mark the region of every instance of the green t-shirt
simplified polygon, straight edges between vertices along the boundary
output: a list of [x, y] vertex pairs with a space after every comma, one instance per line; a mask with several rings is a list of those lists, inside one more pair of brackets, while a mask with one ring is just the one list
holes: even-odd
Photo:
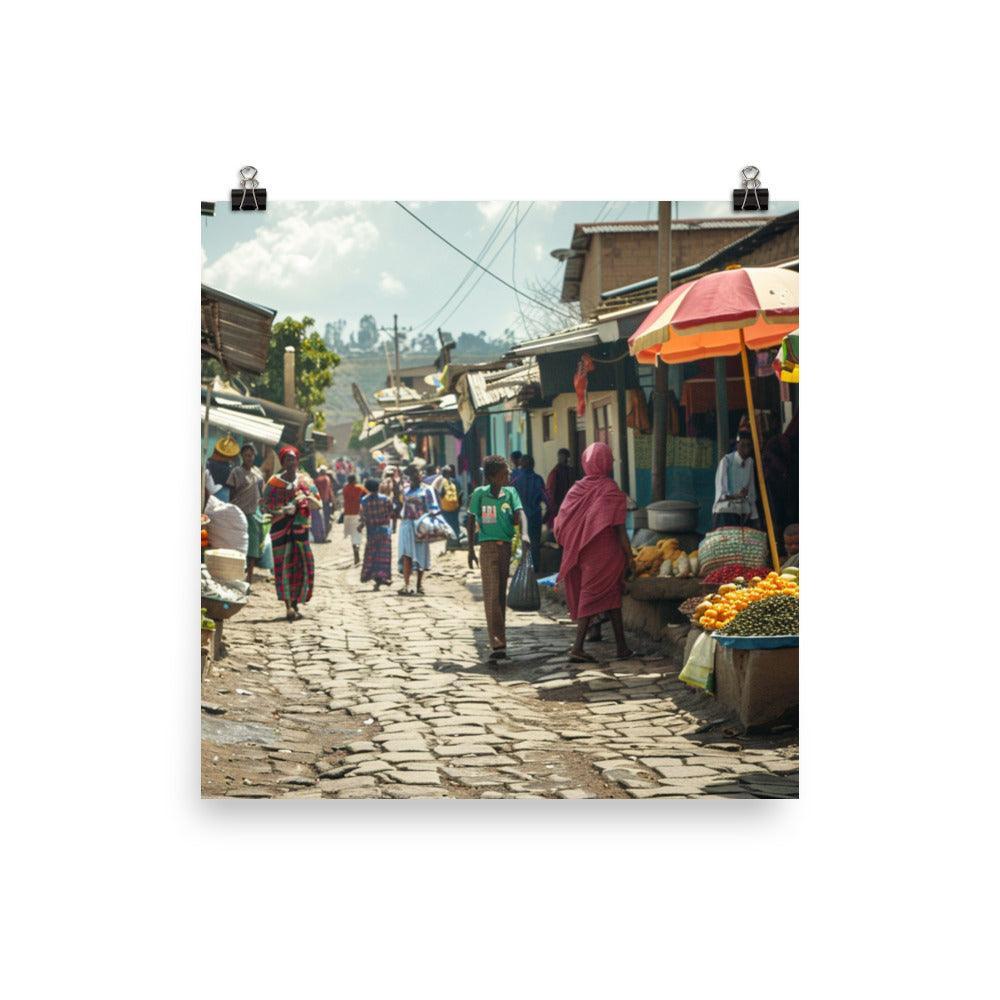
[[469, 514], [475, 516], [479, 530], [479, 541], [512, 541], [515, 533], [515, 513], [523, 508], [518, 492], [510, 486], [501, 488], [500, 497], [494, 497], [488, 485], [474, 489], [468, 506]]

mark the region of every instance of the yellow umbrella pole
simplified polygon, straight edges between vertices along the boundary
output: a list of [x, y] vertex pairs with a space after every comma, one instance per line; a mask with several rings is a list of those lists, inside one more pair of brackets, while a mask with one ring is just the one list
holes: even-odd
[[749, 420], [754, 450], [758, 487], [763, 507], [771, 556], [774, 571], [780, 570], [780, 565], [770, 507], [764, 476], [758, 431], [743, 329], [740, 328], [740, 352]]

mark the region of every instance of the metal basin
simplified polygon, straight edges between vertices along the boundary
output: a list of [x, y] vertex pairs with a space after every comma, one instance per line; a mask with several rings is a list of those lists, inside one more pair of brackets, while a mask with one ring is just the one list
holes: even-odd
[[694, 502], [666, 500], [648, 505], [647, 510], [649, 528], [655, 531], [664, 532], [693, 532], [697, 526], [698, 505]]

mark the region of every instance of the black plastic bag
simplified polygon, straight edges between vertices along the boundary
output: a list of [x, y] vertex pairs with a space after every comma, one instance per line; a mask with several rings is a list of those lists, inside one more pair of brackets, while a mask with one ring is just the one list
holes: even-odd
[[540, 593], [532, 561], [530, 548], [522, 542], [522, 549], [523, 553], [520, 564], [511, 581], [507, 598], [507, 607], [515, 611], [538, 611], [541, 606]]

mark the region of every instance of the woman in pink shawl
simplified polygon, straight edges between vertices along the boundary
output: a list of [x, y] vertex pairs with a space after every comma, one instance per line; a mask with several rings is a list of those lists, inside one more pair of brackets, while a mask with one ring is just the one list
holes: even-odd
[[573, 484], [563, 501], [553, 526], [556, 538], [563, 550], [559, 579], [563, 582], [570, 615], [577, 623], [576, 639], [569, 653], [572, 662], [594, 662], [595, 658], [584, 651], [583, 644], [592, 617], [608, 611], [617, 644], [617, 658], [622, 659], [633, 655], [625, 643], [621, 606], [626, 571], [634, 572], [634, 563], [625, 527], [627, 497], [612, 480], [613, 458], [610, 448], [601, 441], [588, 447], [581, 457], [584, 477]]

